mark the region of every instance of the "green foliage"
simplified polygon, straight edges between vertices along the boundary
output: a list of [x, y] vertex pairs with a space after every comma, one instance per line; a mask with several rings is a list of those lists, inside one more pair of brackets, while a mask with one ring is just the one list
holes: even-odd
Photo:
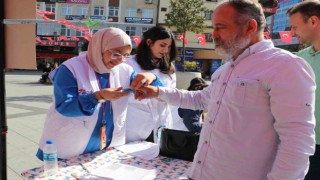
[[84, 22], [88, 28], [89, 26], [90, 30], [92, 27], [101, 23], [101, 21], [99, 20], [94, 20], [94, 21], [91, 19], [90, 18], [88, 22]]
[[201, 0], [170, 0], [170, 10], [168, 14], [166, 14], [166, 16], [165, 23], [170, 27], [176, 27], [178, 33], [184, 33], [187, 31], [191, 31], [196, 33], [200, 33], [204, 31], [205, 25], [205, 13], [207, 13], [211, 12], [209, 9], [204, 6], [204, 2]]
[[[206, 21], [205, 17], [205, 13], [209, 13], [212, 11], [210, 10], [204, 6], [204, 1], [202, 0], [170, 0], [170, 5], [169, 9], [170, 9], [169, 13], [166, 16], [165, 22], [168, 27], [176, 27], [178, 33], [183, 33], [185, 38], [186, 31], [190, 31], [196, 33], [202, 33], [206, 27], [205, 22]], [[185, 45], [183, 41], [182, 52], [182, 58], [181, 62], [183, 65], [185, 58]], [[183, 67], [183, 72], [184, 70], [184, 65]]]

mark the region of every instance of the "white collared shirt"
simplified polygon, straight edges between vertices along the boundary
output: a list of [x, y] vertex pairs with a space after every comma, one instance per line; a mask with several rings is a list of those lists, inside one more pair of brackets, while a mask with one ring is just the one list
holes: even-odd
[[315, 135], [314, 130], [315, 124], [314, 111], [315, 89], [314, 74], [311, 68], [300, 58], [287, 51], [274, 47], [271, 41], [266, 40], [255, 44], [247, 49], [234, 61], [230, 60], [218, 69], [212, 76], [210, 86], [201, 91], [183, 91], [176, 89], [159, 87], [160, 91], [159, 98], [179, 107], [197, 109], [209, 109], [201, 132], [197, 151], [189, 175], [192, 179], [201, 180], [230, 180], [291, 179], [303, 179], [308, 169], [308, 157], [314, 153]]

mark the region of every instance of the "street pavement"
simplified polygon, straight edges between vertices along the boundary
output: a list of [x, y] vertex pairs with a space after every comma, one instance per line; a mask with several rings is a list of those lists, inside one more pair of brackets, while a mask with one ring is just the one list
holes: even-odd
[[42, 161], [38, 160], [35, 155], [45, 119], [47, 110], [52, 102], [53, 86], [50, 84], [42, 84], [38, 82], [42, 73], [41, 71], [29, 71], [15, 70], [13, 71], [5, 72], [6, 109], [8, 129], [7, 140], [7, 168], [8, 180], [14, 180], [25, 179], [20, 175], [22, 171], [37, 167], [42, 166]]

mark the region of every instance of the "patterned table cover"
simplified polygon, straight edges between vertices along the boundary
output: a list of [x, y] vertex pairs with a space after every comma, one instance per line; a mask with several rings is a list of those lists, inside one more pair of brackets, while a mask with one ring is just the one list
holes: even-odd
[[90, 179], [90, 175], [86, 172], [80, 164], [84, 164], [89, 170], [93, 170], [107, 163], [111, 162], [115, 162], [134, 166], [149, 169], [156, 169], [157, 173], [157, 180], [167, 179], [185, 179], [187, 170], [191, 167], [191, 162], [181, 160], [167, 157], [159, 156], [154, 159], [150, 160], [146, 160], [126, 154], [114, 148], [109, 148], [102, 151], [82, 155], [66, 160], [62, 160], [58, 162], [59, 170], [56, 176], [46, 177], [44, 174], [43, 166], [35, 168], [23, 172], [20, 174], [28, 179], [53, 180], [68, 180], [77, 179], [70, 174], [72, 173], [78, 175], [78, 179]]

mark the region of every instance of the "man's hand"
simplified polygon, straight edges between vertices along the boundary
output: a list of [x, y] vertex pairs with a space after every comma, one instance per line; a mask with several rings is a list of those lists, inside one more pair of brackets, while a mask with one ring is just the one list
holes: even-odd
[[147, 72], [143, 73], [141, 73], [137, 74], [137, 75], [133, 80], [131, 84], [130, 89], [137, 89], [141, 87], [142, 86], [150, 85], [155, 79], [156, 81], [156, 77], [153, 73]]
[[150, 86], [142, 86], [136, 90], [135, 97], [135, 99], [139, 100], [139, 101], [143, 99], [149, 98], [153, 98], [158, 97], [159, 93], [159, 91], [158, 87], [152, 86], [148, 85]]

